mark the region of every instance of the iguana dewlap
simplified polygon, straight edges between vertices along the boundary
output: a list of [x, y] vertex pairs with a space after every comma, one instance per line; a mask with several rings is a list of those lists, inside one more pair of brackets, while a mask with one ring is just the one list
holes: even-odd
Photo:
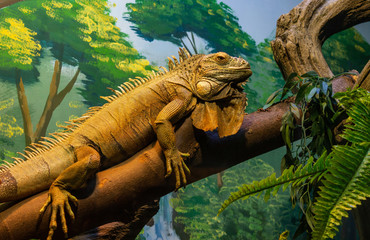
[[52, 211], [50, 226], [49, 239], [51, 239], [57, 225], [56, 218], [60, 214], [63, 230], [67, 235], [67, 227], [64, 215], [65, 210], [73, 220], [74, 216], [68, 201], [76, 202], [78, 200], [68, 192], [80, 188], [86, 181], [100, 169], [112, 166], [130, 157], [157, 139], [163, 150], [166, 159], [167, 177], [174, 171], [176, 178], [176, 188], [186, 184], [186, 175], [189, 171], [183, 160], [184, 155], [175, 146], [174, 125], [187, 116], [191, 116], [194, 126], [205, 131], [217, 129], [220, 137], [235, 134], [241, 125], [246, 104], [246, 99], [242, 86], [252, 73], [249, 64], [241, 58], [232, 57], [225, 53], [221, 52], [215, 54], [190, 56], [187, 51], [180, 49], [180, 60], [169, 61], [169, 71], [163, 68], [164, 72], [156, 73], [145, 79], [137, 78], [121, 85], [113, 96], [107, 97], [108, 103], [100, 107], [91, 108], [89, 112], [71, 123], [64, 132], [54, 133], [52, 138], [48, 138], [43, 142], [32, 144], [27, 151], [23, 154], [25, 159], [16, 159], [15, 165], [7, 166], [0, 170], [0, 202], [15, 200], [28, 196], [49, 188], [49, 198], [42, 211], [51, 203]]

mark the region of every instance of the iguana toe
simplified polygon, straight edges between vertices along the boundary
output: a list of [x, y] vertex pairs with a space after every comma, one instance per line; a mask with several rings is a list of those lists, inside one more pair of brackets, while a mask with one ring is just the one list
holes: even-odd
[[51, 204], [51, 215], [47, 240], [51, 240], [58, 225], [57, 222], [57, 216], [59, 212], [60, 219], [63, 232], [66, 238], [68, 237], [68, 230], [67, 223], [65, 215], [66, 215], [65, 210], [72, 221], [76, 218], [75, 217], [69, 202], [70, 201], [75, 205], [77, 205], [77, 199], [71, 194], [67, 191], [55, 186], [52, 186], [49, 191], [49, 195], [48, 199], [40, 211], [40, 214], [43, 214], [49, 205]]

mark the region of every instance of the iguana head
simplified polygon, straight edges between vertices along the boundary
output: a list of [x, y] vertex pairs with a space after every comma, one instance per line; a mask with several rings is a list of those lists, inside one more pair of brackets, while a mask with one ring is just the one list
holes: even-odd
[[252, 74], [249, 63], [243, 59], [229, 56], [227, 53], [221, 52], [215, 54], [203, 55], [199, 60], [198, 65], [190, 81], [190, 85], [194, 94], [199, 98], [206, 101], [212, 101], [241, 96], [244, 95], [242, 86]]
[[239, 129], [243, 120], [246, 104], [246, 97], [243, 91], [243, 85], [252, 74], [249, 63], [241, 58], [232, 57], [222, 51], [218, 53], [198, 56], [197, 66], [193, 68], [193, 72], [188, 80], [192, 93], [198, 98], [197, 104], [191, 116], [194, 126], [205, 131], [214, 130], [217, 128], [219, 136], [223, 137], [235, 134]]

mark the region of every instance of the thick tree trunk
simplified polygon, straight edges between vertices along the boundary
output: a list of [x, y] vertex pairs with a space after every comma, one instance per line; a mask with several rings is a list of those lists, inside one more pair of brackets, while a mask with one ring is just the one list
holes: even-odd
[[301, 75], [309, 71], [316, 71], [321, 77], [332, 77], [333, 75], [321, 52], [321, 47], [325, 40], [334, 34], [360, 23], [365, 22], [370, 20], [370, 1], [366, 0], [304, 0], [287, 14], [282, 15], [277, 22], [276, 38], [271, 44], [275, 59], [285, 79], [292, 73], [297, 73]]

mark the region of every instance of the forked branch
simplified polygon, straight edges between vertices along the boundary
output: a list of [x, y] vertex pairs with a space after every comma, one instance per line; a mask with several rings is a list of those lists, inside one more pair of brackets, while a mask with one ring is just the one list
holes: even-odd
[[321, 77], [332, 77], [333, 75], [321, 51], [321, 46], [327, 38], [336, 33], [356, 25], [370, 20], [370, 1], [366, 0], [304, 0], [288, 13], [281, 16], [277, 23], [276, 38], [271, 44], [275, 59], [285, 79], [292, 73], [297, 73], [301, 75], [312, 70], [317, 72]]

